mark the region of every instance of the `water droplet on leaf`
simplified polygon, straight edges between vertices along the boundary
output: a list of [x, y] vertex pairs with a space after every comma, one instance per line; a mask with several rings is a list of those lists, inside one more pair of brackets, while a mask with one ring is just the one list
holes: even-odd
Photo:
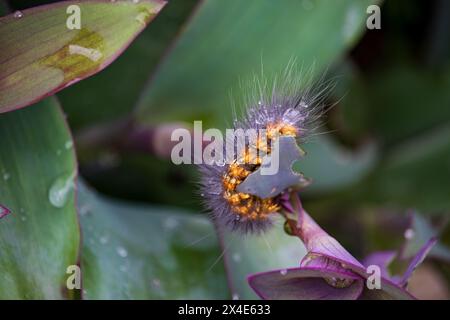
[[68, 140], [65, 144], [65, 149], [68, 150], [72, 148], [73, 146], [73, 142], [72, 140]]
[[126, 258], [128, 254], [127, 250], [123, 247], [120, 246], [116, 248], [117, 253], [120, 257], [125, 258]]
[[73, 174], [68, 177], [61, 177], [55, 180], [51, 186], [49, 190], [49, 200], [51, 204], [55, 207], [60, 208], [64, 207], [68, 200], [72, 190], [74, 186], [73, 182], [74, 174]]
[[331, 286], [337, 288], [344, 288], [348, 287], [352, 284], [354, 280], [352, 279], [343, 278], [331, 277], [325, 277], [324, 280]]
[[17, 18], [22, 18], [23, 17], [23, 13], [21, 11], [18, 11], [14, 12], [14, 17]]
[[413, 229], [407, 229], [404, 234], [405, 239], [410, 240], [414, 237], [415, 233]]
[[179, 224], [178, 220], [172, 217], [168, 217], [164, 222], [164, 227], [167, 229], [173, 230], [173, 229], [177, 228]]
[[110, 241], [109, 240], [107, 236], [102, 236], [100, 239], [100, 243], [102, 244], [106, 244]]

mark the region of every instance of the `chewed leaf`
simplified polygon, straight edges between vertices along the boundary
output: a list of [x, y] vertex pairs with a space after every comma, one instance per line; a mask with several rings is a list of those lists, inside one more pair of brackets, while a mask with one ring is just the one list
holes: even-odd
[[26, 106], [102, 70], [118, 57], [121, 53], [157, 14], [166, 3], [162, 0], [143, 0], [138, 2], [127, 0], [108, 1], [104, 0], [92, 1], [68, 1], [37, 7], [0, 18], [0, 113], [9, 111]]
[[[304, 154], [297, 144], [294, 137], [279, 137], [279, 143], [275, 145], [274, 149], [271, 154], [264, 157], [260, 168], [246, 178], [237, 188], [239, 192], [252, 194], [262, 198], [266, 198], [273, 197], [279, 194], [287, 188], [306, 184], [307, 180], [302, 175], [297, 173], [292, 170], [293, 163], [301, 158]], [[273, 171], [272, 174], [268, 171]]]

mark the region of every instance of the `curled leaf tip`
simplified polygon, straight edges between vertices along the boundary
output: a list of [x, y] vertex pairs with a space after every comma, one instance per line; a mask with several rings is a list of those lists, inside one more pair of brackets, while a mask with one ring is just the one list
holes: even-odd
[[8, 208], [0, 204], [0, 219], [1, 219], [10, 214], [11, 212]]

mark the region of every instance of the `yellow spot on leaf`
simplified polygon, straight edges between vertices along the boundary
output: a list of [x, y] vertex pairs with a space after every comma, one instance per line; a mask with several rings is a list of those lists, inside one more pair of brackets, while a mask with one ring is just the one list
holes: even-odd
[[60, 69], [64, 75], [64, 82], [67, 83], [79, 78], [84, 78], [96, 72], [100, 67], [105, 58], [104, 54], [105, 50], [105, 42], [102, 36], [97, 33], [84, 28], [82, 28], [72, 40], [56, 52], [41, 59], [39, 63], [45, 66]]

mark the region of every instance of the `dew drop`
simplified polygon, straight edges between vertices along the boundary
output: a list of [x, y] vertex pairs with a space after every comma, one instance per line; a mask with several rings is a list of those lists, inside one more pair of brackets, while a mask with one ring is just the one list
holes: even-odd
[[302, 101], [299, 103], [299, 107], [304, 108], [304, 109], [308, 108], [308, 104], [306, 102]]
[[81, 216], [85, 216], [90, 212], [90, 208], [87, 206], [81, 206], [79, 210], [79, 212]]
[[72, 148], [73, 146], [73, 142], [72, 140], [68, 140], [65, 144], [65, 149], [68, 150]]
[[21, 11], [17, 11], [14, 13], [14, 17], [17, 18], [22, 18], [23, 17], [23, 13]]
[[161, 283], [160, 280], [155, 278], [156, 279], [153, 279], [151, 283], [152, 285], [152, 287], [159, 289], [161, 287]]
[[358, 15], [359, 10], [355, 7], [351, 7], [349, 11], [347, 12], [343, 26], [343, 32], [344, 40], [348, 42], [352, 41], [356, 33], [357, 28], [359, 20], [359, 13]]
[[73, 181], [74, 175], [67, 177], [61, 177], [55, 180], [51, 186], [49, 190], [49, 200], [51, 204], [55, 207], [60, 208], [64, 207], [68, 200], [71, 192], [73, 188]]
[[116, 248], [116, 251], [119, 256], [123, 258], [125, 258], [129, 255], [128, 254], [127, 250], [123, 247], [120, 246]]
[[286, 275], [288, 271], [285, 269], [281, 270], [280, 269], [280, 274], [284, 276], [285, 275]]
[[178, 227], [179, 223], [180, 222], [176, 219], [172, 217], [168, 217], [164, 222], [164, 227], [167, 229], [172, 230]]
[[342, 278], [332, 277], [325, 277], [324, 280], [331, 286], [337, 288], [345, 288], [350, 286], [354, 281], [353, 279]]
[[405, 239], [410, 240], [415, 236], [415, 233], [413, 229], [407, 229], [404, 234]]
[[239, 296], [237, 293], [233, 293], [232, 298], [232, 300], [239, 300], [240, 297]]
[[239, 253], [234, 253], [232, 257], [233, 261], [237, 263], [241, 261], [241, 257]]
[[99, 238], [101, 244], [105, 245], [106, 244], [110, 241], [109, 240], [107, 236], [102, 236], [101, 238], [100, 236], [100, 240]]

